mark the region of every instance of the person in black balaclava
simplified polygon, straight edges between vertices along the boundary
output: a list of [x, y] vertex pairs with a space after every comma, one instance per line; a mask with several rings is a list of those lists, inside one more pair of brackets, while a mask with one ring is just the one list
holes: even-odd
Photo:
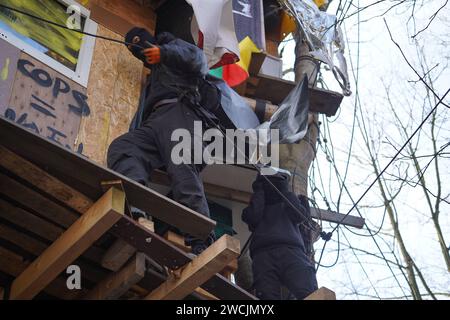
[[[210, 98], [209, 101], [202, 101], [198, 89], [208, 70], [206, 58], [202, 50], [191, 44], [176, 38], [168, 33], [163, 33], [154, 38], [146, 29], [134, 28], [127, 34], [125, 39], [132, 54], [143, 62], [151, 71], [146, 87], [142, 95], [140, 105], [131, 125], [130, 131], [113, 141], [109, 148], [107, 159], [108, 167], [144, 185], [148, 185], [152, 170], [162, 168], [166, 169], [171, 181], [171, 193], [174, 200], [204, 215], [209, 217], [209, 210], [202, 183], [199, 174], [205, 165], [195, 165], [193, 161], [194, 150], [191, 154], [192, 158], [189, 163], [175, 164], [171, 158], [172, 148], [179, 142], [171, 141], [172, 132], [177, 129], [187, 129], [193, 138], [194, 121], [201, 121], [205, 124], [205, 115], [208, 111], [199, 112], [200, 102], [213, 108], [221, 102]], [[187, 244], [192, 246], [193, 254], [199, 254], [214, 241], [214, 233], [205, 240], [187, 236]]]
[[299, 227], [301, 223], [305, 221], [306, 211], [295, 194], [289, 190], [289, 174], [279, 172], [274, 175], [266, 176], [270, 181], [297, 210], [293, 209], [264, 177], [259, 175], [253, 185], [254, 192], [248, 207], [243, 210], [242, 219], [247, 224], [252, 234], [250, 245], [250, 254], [252, 258], [252, 265], [255, 291], [258, 298], [265, 300], [278, 300], [282, 298], [281, 289], [283, 285], [299, 300], [306, 297], [317, 289], [317, 281], [314, 266], [306, 254], [304, 241]]

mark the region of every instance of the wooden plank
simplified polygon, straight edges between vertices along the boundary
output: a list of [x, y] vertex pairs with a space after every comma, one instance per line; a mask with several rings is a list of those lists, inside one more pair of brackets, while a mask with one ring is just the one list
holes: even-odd
[[[131, 291], [135, 291], [139, 296], [140, 298], [144, 298], [146, 296], [152, 291], [166, 281], [166, 277], [162, 274], [158, 273], [152, 269], [147, 269], [145, 276], [137, 285], [132, 288]], [[203, 290], [197, 290], [190, 294], [188, 298], [191, 298], [201, 300], [212, 300], [212, 295], [206, 292], [208, 291], [201, 289]], [[208, 295], [211, 297], [209, 298], [205, 297]]]
[[[234, 300], [256, 300], [256, 298], [230, 282], [221, 275], [217, 275], [212, 278], [203, 286], [216, 294], [212, 294], [203, 288], [198, 288], [188, 297], [201, 300], [211, 300], [215, 299]], [[137, 285], [147, 291], [145, 296], [158, 287], [166, 281], [166, 277], [158, 273], [151, 269], [148, 269], [144, 278]]]
[[141, 253], [137, 253], [133, 259], [122, 269], [118, 272], [110, 275], [102, 281], [83, 298], [87, 300], [101, 300], [118, 299], [130, 289], [134, 285], [144, 278], [145, 274], [145, 256]]
[[195, 292], [201, 296], [204, 300], [219, 300], [219, 299], [205, 290], [201, 288], [196, 288], [194, 292]]
[[[102, 266], [107, 269], [115, 272], [122, 268], [127, 261], [136, 253], [136, 249], [125, 241], [121, 239], [117, 239], [106, 252], [103, 256], [101, 262]], [[148, 220], [144, 218], [139, 218], [138, 223], [142, 226], [150, 231], [154, 232], [154, 226], [153, 222]]]
[[117, 239], [105, 253], [102, 258], [101, 263], [102, 267], [115, 272], [121, 269], [122, 266], [135, 254], [136, 250], [133, 246], [130, 245], [125, 241], [121, 239]]
[[125, 217], [117, 222], [111, 229], [111, 233], [123, 240], [140, 252], [142, 252], [154, 260], [161, 265], [166, 266], [173, 270], [180, 268], [192, 260], [181, 250], [167, 241], [159, 235], [148, 230], [132, 219], [128, 217]]
[[[116, 236], [126, 241], [139, 251], [144, 253], [161, 265], [166, 266], [171, 269], [175, 270], [185, 265], [192, 260], [187, 254], [158, 235], [147, 230], [128, 217], [123, 217], [110, 231]], [[217, 274], [200, 287], [202, 287], [220, 299], [235, 300], [252, 300], [256, 298], [241, 288], [232, 283], [227, 279], [219, 274]]]
[[[6, 225], [0, 224], [0, 238], [9, 242], [13, 244], [33, 257], [37, 257], [41, 255], [49, 246], [48, 244], [27, 234], [21, 232]], [[95, 283], [105, 278], [106, 274], [101, 269], [96, 267], [91, 264], [87, 264], [84, 260], [77, 259], [74, 264], [78, 265], [83, 271], [82, 273], [82, 277], [90, 282]]]
[[[29, 264], [25, 260], [24, 262], [22, 257], [4, 248], [0, 247], [0, 271], [14, 277], [16, 277], [22, 273], [27, 267]], [[45, 292], [55, 297], [65, 300], [71, 300], [77, 298], [80, 292], [67, 290], [66, 281], [59, 277], [44, 289]]]
[[1, 271], [9, 275], [16, 276], [24, 269], [24, 265], [26, 268], [26, 263], [22, 257], [2, 247], [0, 247], [0, 271]]
[[6, 220], [11, 223], [31, 232], [49, 241], [54, 241], [64, 232], [63, 228], [58, 226], [43, 219], [11, 204], [0, 198], [0, 217]]
[[43, 170], [0, 145], [0, 165], [17, 176], [25, 180], [40, 190], [50, 195], [78, 212], [83, 213], [93, 204], [93, 201], [74, 189], [64, 184], [57, 179], [53, 177]]
[[365, 226], [365, 219], [360, 217], [350, 215], [346, 216], [343, 214], [327, 210], [311, 208], [311, 217], [317, 219], [322, 220], [334, 223], [343, 223], [341, 224], [361, 229]]
[[215, 296], [221, 300], [257, 300], [257, 298], [240, 287], [233, 283], [225, 277], [219, 274], [217, 274], [210, 279], [203, 285], [201, 287]]
[[164, 236], [165, 239], [170, 242], [177, 247], [185, 252], [191, 252], [191, 247], [185, 245], [185, 239], [184, 237], [169, 230], [169, 231], [166, 232]]
[[46, 245], [39, 241], [37, 241], [32, 237], [20, 232], [5, 225], [0, 224], [0, 238], [16, 245], [21, 248], [30, 253], [36, 254], [38, 255], [45, 251], [47, 247]]
[[175, 300], [184, 298], [220, 271], [232, 260], [238, 257], [240, 250], [240, 244], [238, 240], [226, 235], [225, 235], [213, 244], [187, 265], [183, 267], [179, 276], [173, 276], [147, 296], [145, 300]]
[[236, 259], [234, 259], [219, 273], [229, 280], [231, 280], [231, 275], [237, 271], [238, 267], [238, 260]]
[[[247, 95], [252, 98], [271, 101], [273, 104], [278, 105], [282, 103], [282, 102], [295, 87], [296, 83], [294, 82], [269, 76], [260, 74], [257, 76], [252, 76], [248, 82], [248, 88]], [[328, 116], [334, 116], [339, 108], [344, 96], [339, 93], [314, 87], [309, 89], [310, 97], [310, 111], [315, 112], [322, 113]], [[257, 85], [253, 80], [258, 80]]]
[[154, 222], [141, 217], [138, 219], [138, 223], [142, 226], [148, 230], [152, 232], [155, 232], [154, 226]]
[[141, 292], [143, 293], [142, 298], [146, 296], [152, 291], [166, 281], [166, 276], [150, 268], [146, 271], [145, 277], [137, 284], [138, 287], [143, 289], [146, 292]]
[[122, 180], [129, 204], [146, 212], [151, 212], [152, 216], [178, 228], [183, 231], [200, 238], [206, 238], [214, 228], [216, 223], [200, 214], [140, 184], [112, 171], [102, 167], [87, 159], [60, 146], [18, 126], [10, 121], [0, 118], [0, 134], [2, 138], [0, 144], [48, 172], [52, 176], [82, 193], [90, 199], [98, 199], [102, 194], [101, 181]]
[[[245, 204], [249, 204], [252, 194], [252, 193], [233, 189], [208, 183], [204, 183], [204, 188], [207, 195], [229, 200], [236, 201]], [[311, 208], [311, 214], [313, 218], [335, 223], [340, 222], [344, 216], [343, 214], [320, 209]], [[170, 181], [166, 173], [158, 170], [155, 170], [152, 175], [152, 182], [166, 186], [170, 186]], [[365, 220], [362, 218], [355, 216], [347, 216], [342, 224], [357, 228], [363, 228]]]
[[325, 287], [322, 287], [320, 288], [304, 299], [305, 300], [336, 300], [336, 294], [332, 291]]
[[0, 193], [16, 201], [26, 207], [36, 212], [41, 216], [57, 224], [66, 228], [70, 226], [79, 216], [75, 213], [59, 205], [37, 192], [23, 185], [11, 178], [1, 173], [0, 174]]
[[[0, 200], [0, 218], [4, 219], [10, 223], [28, 231], [48, 241], [52, 242], [59, 238], [63, 233], [64, 229], [29, 212], [21, 209], [1, 199]], [[101, 249], [95, 246], [92, 246], [82, 255], [95, 263], [100, 263], [103, 254]]]
[[279, 57], [279, 51], [278, 53], [279, 44], [281, 44], [277, 41], [269, 39], [266, 39], [266, 50], [269, 54], [274, 56]]
[[111, 189], [100, 199], [81, 217], [56, 241], [19, 276], [14, 282], [11, 288], [11, 299], [31, 299], [49, 284], [61, 272], [78, 257], [104, 233], [123, 216], [125, 203], [125, 197], [124, 193], [115, 189]]

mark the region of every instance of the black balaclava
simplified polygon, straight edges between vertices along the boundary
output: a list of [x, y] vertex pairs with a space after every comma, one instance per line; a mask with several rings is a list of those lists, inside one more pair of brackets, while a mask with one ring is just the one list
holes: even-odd
[[267, 204], [279, 202], [282, 202], [283, 200], [282, 196], [275, 190], [273, 186], [275, 186], [284, 196], [289, 190], [289, 176], [282, 173], [278, 173], [274, 175], [267, 175], [266, 178], [272, 183], [270, 183], [263, 177], [259, 175], [258, 180], [262, 183], [264, 191], [265, 197], [265, 201]]
[[[146, 60], [144, 55], [142, 52], [144, 48], [149, 48], [148, 43], [156, 44], [156, 40], [154, 36], [147, 31], [147, 30], [143, 28], [139, 28], [135, 27], [128, 32], [125, 37], [125, 41], [128, 43], [127, 47], [135, 57], [139, 59], [145, 63]], [[129, 45], [131, 44], [135, 44], [138, 46]]]

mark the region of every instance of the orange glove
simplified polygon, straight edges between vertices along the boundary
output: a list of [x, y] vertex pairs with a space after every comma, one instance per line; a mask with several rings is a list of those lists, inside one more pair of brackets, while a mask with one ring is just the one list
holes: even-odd
[[156, 64], [160, 63], [161, 59], [161, 52], [160, 48], [155, 46], [156, 47], [149, 48], [144, 50], [143, 52], [146, 57], [146, 60], [148, 64]]

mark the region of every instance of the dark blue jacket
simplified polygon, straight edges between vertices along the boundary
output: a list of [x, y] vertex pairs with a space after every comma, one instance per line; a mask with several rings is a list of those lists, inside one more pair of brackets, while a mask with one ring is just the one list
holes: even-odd
[[253, 194], [249, 206], [243, 210], [242, 218], [244, 222], [248, 224], [249, 229], [253, 234], [250, 246], [251, 257], [260, 250], [282, 246], [297, 247], [305, 251], [305, 246], [299, 226], [304, 220], [306, 212], [296, 195], [288, 190], [288, 180], [277, 176], [273, 177], [267, 176], [270, 180], [293, 205], [297, 208], [299, 213], [290, 206], [285, 201], [262, 176], [258, 176], [257, 180], [253, 184]]
[[139, 106], [135, 116], [130, 126], [130, 130], [139, 127], [151, 113], [153, 108], [154, 104], [162, 100], [169, 99], [178, 98], [182, 92], [195, 92], [198, 88], [199, 83], [206, 76], [208, 69], [206, 57], [201, 49], [189, 43], [175, 37], [169, 33], [162, 33], [157, 36], [156, 45], [160, 47], [161, 51], [161, 63], [154, 65], [145, 65], [151, 69], [151, 73], [143, 90]]
[[[183, 92], [187, 91], [194, 92], [198, 90], [199, 96], [199, 104], [205, 109], [212, 113], [211, 117], [217, 117], [224, 128], [238, 128], [245, 129], [254, 128], [259, 125], [258, 119], [253, 111], [238, 94], [231, 89], [224, 81], [207, 74], [208, 69], [206, 57], [201, 49], [189, 43], [175, 37], [169, 33], [160, 33], [155, 42], [161, 49], [161, 63], [156, 65], [147, 64], [137, 48], [133, 54], [144, 62], [145, 66], [151, 69], [151, 73], [143, 89], [137, 112], [130, 126], [130, 130], [140, 127], [151, 112], [154, 104], [162, 100], [176, 98]], [[141, 36], [145, 33], [145, 29], [138, 29], [134, 32]], [[131, 41], [132, 33], [127, 41]]]

